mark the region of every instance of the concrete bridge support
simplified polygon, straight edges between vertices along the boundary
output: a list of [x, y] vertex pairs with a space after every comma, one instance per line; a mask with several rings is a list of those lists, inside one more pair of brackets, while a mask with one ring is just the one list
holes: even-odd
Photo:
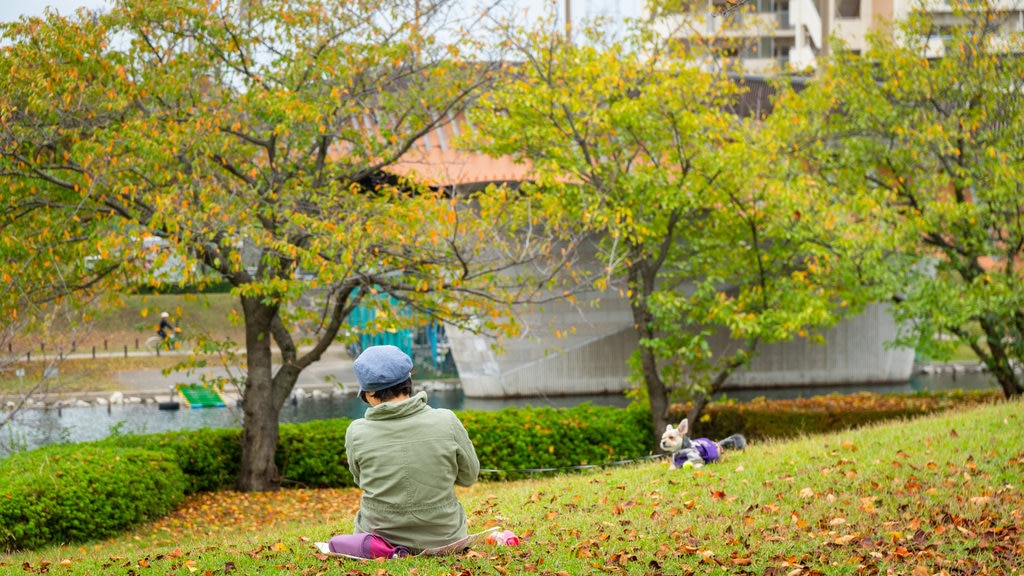
[[[544, 311], [525, 312], [520, 319], [531, 331], [518, 340], [500, 342], [503, 353], [495, 352], [492, 339], [449, 327], [447, 332], [465, 396], [471, 398], [523, 397], [616, 393], [629, 389], [627, 360], [638, 344], [628, 304], [625, 299], [606, 294], [599, 298], [600, 305], [575, 307], [562, 303], [546, 306]], [[896, 325], [884, 306], [876, 305], [826, 332], [824, 345], [800, 339], [785, 343], [762, 345], [751, 365], [738, 371], [727, 382], [727, 388], [880, 384], [906, 381], [910, 378], [914, 359], [914, 351], [903, 348], [886, 348], [886, 342], [896, 337]], [[723, 351], [730, 343], [727, 337], [713, 343], [713, 349]]]

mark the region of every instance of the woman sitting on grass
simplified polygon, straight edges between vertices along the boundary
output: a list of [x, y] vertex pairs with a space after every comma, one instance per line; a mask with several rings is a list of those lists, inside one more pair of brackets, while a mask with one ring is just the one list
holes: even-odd
[[451, 410], [430, 408], [425, 391], [413, 395], [411, 373], [413, 365], [411, 358], [396, 346], [370, 346], [354, 361], [353, 368], [360, 386], [359, 397], [370, 405], [363, 418], [350, 423], [346, 435], [348, 465], [356, 483], [363, 491], [359, 510], [354, 520], [355, 534], [335, 535], [328, 544], [331, 552], [371, 558], [418, 554], [425, 549], [444, 546], [467, 536], [466, 514], [454, 491], [454, 485], [471, 486], [476, 480], [481, 466], [465, 428]]

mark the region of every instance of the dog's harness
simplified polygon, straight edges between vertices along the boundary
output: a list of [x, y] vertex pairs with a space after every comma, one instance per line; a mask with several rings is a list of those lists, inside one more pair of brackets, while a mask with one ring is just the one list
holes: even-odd
[[[673, 462], [676, 467], [681, 467], [689, 460], [688, 453], [695, 453], [700, 456], [704, 463], [711, 463], [717, 460], [720, 455], [719, 447], [716, 443], [707, 438], [691, 439], [691, 447], [680, 450], [673, 454]], [[699, 465], [701, 463], [695, 462]]]
[[710, 463], [716, 461], [720, 455], [718, 445], [714, 442], [707, 438], [699, 438], [691, 440], [694, 448], [695, 448], [706, 463]]

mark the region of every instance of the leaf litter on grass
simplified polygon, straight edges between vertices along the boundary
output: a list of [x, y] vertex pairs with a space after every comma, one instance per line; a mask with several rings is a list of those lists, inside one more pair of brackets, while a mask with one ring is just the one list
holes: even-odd
[[[999, 418], [950, 415], [776, 443], [766, 442], [700, 470], [669, 470], [664, 462], [513, 482], [481, 483], [458, 492], [474, 527], [496, 522], [522, 536], [521, 547], [483, 547], [463, 555], [433, 560], [411, 559], [382, 563], [316, 557], [310, 541], [348, 530], [358, 504], [359, 490], [290, 490], [266, 494], [223, 493], [191, 497], [177, 513], [96, 549], [112, 555], [100, 573], [163, 574], [176, 567], [197, 573], [252, 574], [276, 571], [299, 574], [525, 574], [552, 576], [563, 574], [762, 574], [804, 576], [816, 574], [999, 575], [1020, 574], [1024, 501], [1020, 487], [1024, 471], [1017, 403], [977, 410], [994, 412]], [[44, 572], [37, 557], [28, 562], [27, 572]], [[63, 573], [78, 573], [79, 557]]]

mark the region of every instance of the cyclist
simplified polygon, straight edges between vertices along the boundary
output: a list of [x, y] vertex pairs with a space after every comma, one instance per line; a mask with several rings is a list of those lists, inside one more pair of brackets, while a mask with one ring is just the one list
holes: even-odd
[[174, 335], [175, 328], [169, 320], [169, 313], [163, 312], [161, 315], [161, 320], [157, 332], [161, 339], [161, 340], [166, 341], [170, 335]]

